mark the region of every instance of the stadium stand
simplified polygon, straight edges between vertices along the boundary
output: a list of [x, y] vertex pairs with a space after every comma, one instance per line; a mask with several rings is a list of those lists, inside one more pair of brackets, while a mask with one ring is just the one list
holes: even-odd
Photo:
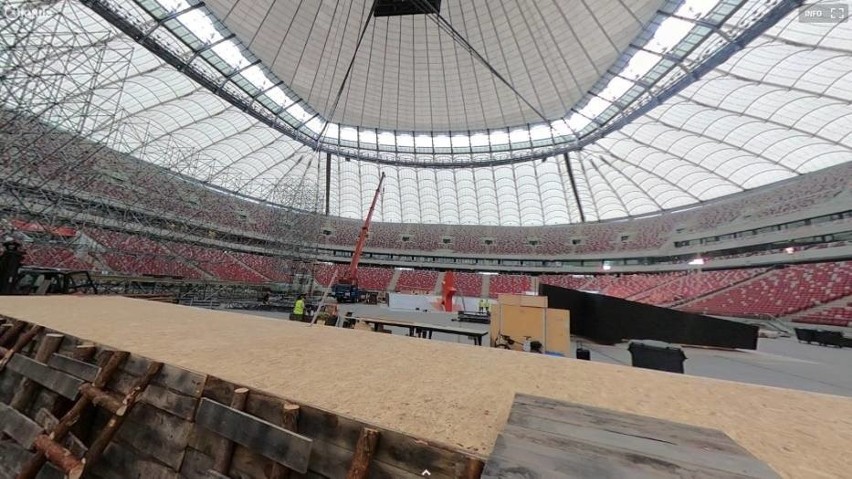
[[396, 290], [401, 292], [410, 291], [422, 291], [431, 292], [435, 290], [439, 274], [437, 271], [418, 270], [404, 270], [400, 272], [396, 287]]
[[672, 281], [660, 285], [643, 293], [637, 294], [629, 299], [659, 306], [669, 306], [685, 300], [698, 298], [732, 285], [739, 283], [765, 271], [762, 267], [746, 269], [723, 270], [713, 271], [697, 271], [674, 277]]
[[293, 278], [289, 273], [290, 265], [285, 261], [279, 258], [236, 252], [228, 252], [235, 260], [271, 281], [282, 282], [287, 282]]
[[363, 289], [373, 291], [385, 291], [387, 290], [393, 275], [394, 271], [392, 268], [369, 267], [363, 266], [358, 269], [358, 283], [360, 288]]
[[207, 272], [219, 280], [252, 283], [262, 283], [268, 281], [268, 279], [235, 260], [224, 251], [188, 244], [169, 242], [165, 242], [166, 247], [173, 252], [183, 257], [188, 262]]
[[776, 317], [784, 316], [852, 294], [852, 262], [843, 262], [796, 265], [775, 269], [703, 298], [682, 305], [682, 309], [701, 313], [745, 317], [765, 315]]
[[833, 307], [814, 312], [807, 312], [792, 319], [795, 322], [846, 327], [852, 323], [852, 300], [843, 305]]
[[92, 269], [93, 265], [90, 261], [78, 255], [75, 251], [64, 245], [59, 246], [47, 245], [32, 245], [25, 249], [26, 255], [24, 259], [24, 264], [29, 265], [80, 270], [88, 270]]
[[472, 297], [481, 297], [483, 284], [482, 275], [477, 273], [457, 272], [455, 275], [455, 286], [457, 290], [457, 295]]
[[161, 246], [155, 241], [145, 237], [107, 230], [87, 229], [85, 233], [104, 248], [103, 252], [95, 253], [111, 271], [123, 274], [146, 275], [160, 275], [198, 279], [203, 278], [201, 272], [185, 264], [182, 259], [171, 253]]
[[531, 276], [523, 275], [498, 274], [490, 277], [490, 281], [489, 296], [493, 298], [497, 298], [499, 293], [511, 293], [516, 294], [529, 291], [531, 287], [532, 280]]

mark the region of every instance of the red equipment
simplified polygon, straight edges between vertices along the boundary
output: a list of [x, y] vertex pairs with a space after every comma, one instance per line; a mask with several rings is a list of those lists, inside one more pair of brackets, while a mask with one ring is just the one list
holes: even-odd
[[382, 173], [373, 199], [364, 223], [361, 229], [349, 267], [337, 283], [357, 287], [358, 283], [357, 275], [360, 258], [367, 239], [369, 228], [374, 210], [381, 191], [382, 184], [385, 177], [385, 173]]
[[452, 312], [454, 308], [453, 306], [454, 296], [457, 291], [454, 284], [454, 271], [447, 271], [442, 285], [442, 294], [441, 305], [444, 311]]

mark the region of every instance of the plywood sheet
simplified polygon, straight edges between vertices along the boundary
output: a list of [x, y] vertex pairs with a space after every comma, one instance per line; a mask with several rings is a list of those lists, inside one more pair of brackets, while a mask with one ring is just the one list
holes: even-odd
[[[312, 328], [304, 324], [271, 320], [243, 314], [216, 312], [133, 299], [102, 297], [0, 297], [0, 314], [34, 322], [66, 333], [224, 379], [384, 427], [487, 455], [508, 417], [515, 392], [525, 393], [721, 430], [786, 478], [845, 478], [852, 469], [852, 399], [597, 363], [392, 335], [328, 328]], [[335, 358], [334, 367], [315, 367], [330, 357]]]
[[546, 319], [545, 352], [559, 353], [569, 357], [571, 353], [570, 344], [570, 326], [569, 313], [567, 310], [547, 309], [545, 315]]

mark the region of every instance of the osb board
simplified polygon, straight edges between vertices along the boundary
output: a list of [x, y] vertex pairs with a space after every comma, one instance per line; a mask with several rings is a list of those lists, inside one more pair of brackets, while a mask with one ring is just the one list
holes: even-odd
[[617, 366], [399, 336], [329, 328], [311, 328], [306, 325], [125, 298], [95, 297], [0, 297], [0, 313], [196, 371], [200, 371], [380, 426], [488, 454], [507, 418], [515, 391], [722, 430], [786, 478], [848, 477], [852, 462], [848, 449], [852, 441], [852, 399]]
[[563, 354], [567, 356], [571, 355], [570, 344], [570, 316], [569, 311], [549, 308], [545, 312], [546, 317], [545, 322], [545, 350], [548, 352], [554, 352]]

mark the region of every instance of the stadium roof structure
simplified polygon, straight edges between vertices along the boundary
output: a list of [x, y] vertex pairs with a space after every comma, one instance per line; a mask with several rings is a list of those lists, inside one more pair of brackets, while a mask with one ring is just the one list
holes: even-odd
[[[4, 47], [18, 47], [42, 33], [43, 39], [78, 36], [74, 52], [88, 48], [117, 63], [118, 52], [127, 57], [127, 68], [107, 68], [103, 62], [86, 100], [115, 108], [115, 117], [76, 125], [81, 135], [209, 184], [267, 201], [281, 182], [304, 182], [329, 188], [328, 212], [345, 217], [363, 217], [381, 172], [388, 174], [376, 221], [517, 225], [560, 224], [638, 216], [688, 206], [852, 160], [852, 21], [803, 22], [799, 0], [553, 0], [537, 1], [443, 0], [440, 10], [421, 15], [371, 17], [371, 0], [344, 2], [317, 0], [87, 0], [50, 4], [46, 14], [3, 18]], [[2, 97], [5, 109], [37, 109], [9, 93]], [[58, 96], [50, 103], [68, 109], [87, 108], [84, 101]], [[57, 70], [64, 64], [60, 57], [32, 58]], [[30, 29], [13, 38], [9, 29], [25, 19]], [[818, 1], [801, 8], [817, 9], [831, 3]], [[16, 66], [7, 54], [4, 71]], [[71, 16], [83, 32], [68, 27]]]

